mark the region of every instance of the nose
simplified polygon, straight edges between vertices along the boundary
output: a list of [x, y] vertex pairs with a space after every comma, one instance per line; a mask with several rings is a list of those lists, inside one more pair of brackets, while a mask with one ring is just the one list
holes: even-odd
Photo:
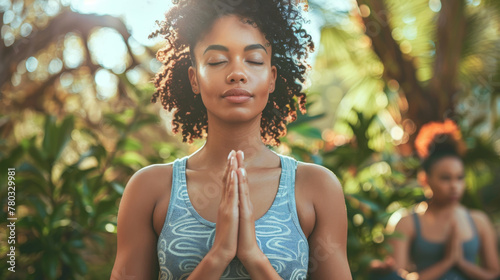
[[247, 78], [246, 74], [242, 70], [240, 66], [236, 65], [231, 70], [226, 79], [226, 82], [230, 84], [235, 83], [247, 83]]
[[451, 184], [451, 188], [452, 192], [457, 193], [461, 191], [464, 186], [463, 182], [460, 180], [454, 180]]

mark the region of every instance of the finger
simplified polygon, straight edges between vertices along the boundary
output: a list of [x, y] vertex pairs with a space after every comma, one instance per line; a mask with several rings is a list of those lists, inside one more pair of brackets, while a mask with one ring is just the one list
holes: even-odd
[[238, 168], [238, 177], [239, 183], [238, 185], [239, 189], [239, 193], [240, 209], [245, 212], [242, 212], [244, 213], [246, 218], [250, 218], [253, 214], [251, 202], [249, 194], [249, 190], [246, 170], [243, 168]]
[[226, 178], [223, 191], [224, 193], [224, 195], [226, 198], [231, 190], [234, 180], [232, 173], [235, 170], [234, 165], [235, 160], [234, 156], [231, 156], [229, 161], [228, 170], [228, 177], [230, 178]]
[[232, 170], [231, 173], [231, 181], [230, 188], [228, 192], [229, 200], [232, 204], [233, 206], [237, 208], [238, 206], [239, 195], [238, 182], [239, 182], [238, 177], [236, 171]]
[[226, 167], [225, 174], [222, 181], [223, 182], [221, 199], [221, 203], [222, 203], [226, 204], [229, 198], [228, 199], [229, 194], [229, 191], [231, 187], [231, 171], [233, 170], [232, 165], [233, 157], [231, 152], [230, 156]]
[[230, 160], [234, 153], [234, 150], [230, 150], [232, 151], [229, 153], [227, 161], [225, 170], [222, 178], [223, 178], [223, 182], [224, 184], [228, 181], [229, 181], [227, 177], [230, 175], [230, 170], [231, 162]]
[[236, 153], [237, 160], [238, 166], [239, 167], [244, 168], [244, 152], [240, 150]]

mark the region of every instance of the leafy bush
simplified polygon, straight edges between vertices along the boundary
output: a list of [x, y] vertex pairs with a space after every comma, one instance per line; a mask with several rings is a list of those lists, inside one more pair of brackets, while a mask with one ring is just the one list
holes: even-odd
[[[108, 130], [112, 128], [114, 137], [103, 144], [103, 127], [91, 129], [80, 123], [72, 114], [58, 122], [54, 116], [45, 116], [44, 133], [23, 140], [15, 147], [1, 157], [0, 166], [5, 170], [9, 167], [15, 167], [17, 192], [16, 204], [18, 221], [16, 225], [17, 241], [17, 257], [16, 273], [7, 272], [6, 262], [2, 261], [1, 279], [76, 279], [89, 273], [89, 265], [97, 265], [100, 261], [108, 264], [105, 273], [98, 278], [109, 277], [110, 262], [114, 260], [115, 247], [110, 246], [116, 239], [116, 216], [119, 200], [123, 192], [126, 180], [138, 169], [153, 162], [144, 155], [144, 145], [132, 134], [144, 127], [158, 122], [157, 116], [137, 109], [105, 115], [103, 124]], [[5, 208], [7, 201], [6, 188], [2, 188], [2, 204]], [[171, 156], [175, 158], [176, 152], [173, 146], [163, 145], [163, 149], [171, 149]], [[1, 174], [2, 182], [7, 182], [6, 174]], [[2, 212], [2, 222], [6, 220], [6, 212]], [[151, 156], [157, 160], [159, 156]]]

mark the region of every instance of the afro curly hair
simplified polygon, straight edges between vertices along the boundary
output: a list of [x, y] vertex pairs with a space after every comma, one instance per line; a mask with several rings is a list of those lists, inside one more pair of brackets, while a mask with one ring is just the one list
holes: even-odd
[[305, 20], [298, 8], [288, 1], [270, 0], [173, 0], [174, 6], [165, 15], [165, 19], [161, 22], [157, 22], [159, 28], [151, 34], [149, 38], [161, 35], [166, 41], [166, 45], [157, 52], [157, 59], [162, 63], [162, 67], [153, 80], [156, 90], [151, 99], [151, 103], [156, 103], [159, 98], [164, 109], [170, 112], [173, 110], [172, 131], [177, 134], [181, 128], [183, 142], [192, 143], [193, 139], [202, 138], [208, 131], [207, 111], [201, 99], [196, 96], [192, 91], [188, 75], [188, 68], [197, 64], [193, 52], [194, 46], [211, 27], [218, 18], [228, 15], [238, 15], [242, 21], [259, 29], [272, 46], [273, 53], [270, 64], [276, 66], [278, 75], [275, 89], [262, 113], [260, 134], [263, 142], [268, 145], [280, 145], [279, 138], [286, 135], [286, 122], [293, 122], [297, 116], [296, 101], [301, 112], [305, 113], [306, 96], [302, 91], [305, 80], [305, 76], [310, 67], [306, 60], [310, 52], [314, 52], [314, 45], [311, 37], [303, 27]]
[[455, 122], [447, 118], [444, 122], [430, 122], [422, 126], [415, 140], [415, 147], [419, 156], [422, 161], [422, 167], [428, 175], [432, 169], [432, 167], [436, 162], [445, 157], [454, 157], [460, 159], [463, 163], [463, 157], [466, 152], [466, 146], [462, 139], [462, 136], [459, 128]]

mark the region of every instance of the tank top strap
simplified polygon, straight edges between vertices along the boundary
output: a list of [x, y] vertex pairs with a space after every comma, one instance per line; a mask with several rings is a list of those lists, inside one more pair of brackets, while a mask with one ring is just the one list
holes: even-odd
[[298, 165], [298, 161], [288, 156], [280, 155], [278, 154], [280, 157], [282, 165], [282, 174], [284, 177], [282, 181], [282, 186], [279, 187], [285, 192], [284, 197], [287, 201], [288, 206], [290, 212], [292, 216], [293, 223], [300, 235], [304, 240], [308, 240], [303, 232], [299, 222], [297, 208], [296, 203], [295, 188], [295, 184], [296, 170]]
[[172, 191], [176, 190], [176, 194], [178, 191], [181, 187], [184, 176], [183, 176], [185, 172], [185, 163], [188, 157], [187, 156], [185, 157], [176, 159], [173, 163], [173, 170], [172, 187]]
[[413, 213], [412, 215], [413, 217], [415, 228], [416, 237], [419, 238], [421, 237], [421, 228], [419, 218], [417, 213]]
[[297, 161], [294, 159], [288, 156], [280, 155], [278, 154], [280, 158], [281, 162], [282, 174], [283, 178], [280, 179], [280, 184], [282, 184], [278, 187], [283, 191], [287, 193], [287, 195], [289, 195], [295, 191], [295, 173], [297, 166]]
[[164, 231], [168, 223], [172, 218], [173, 208], [175, 208], [180, 198], [179, 195], [179, 190], [181, 187], [181, 182], [182, 178], [181, 173], [182, 166], [187, 157], [182, 158], [178, 158], [173, 162], [172, 169], [172, 178], [170, 196], [170, 200], [164, 225], [161, 230]]

